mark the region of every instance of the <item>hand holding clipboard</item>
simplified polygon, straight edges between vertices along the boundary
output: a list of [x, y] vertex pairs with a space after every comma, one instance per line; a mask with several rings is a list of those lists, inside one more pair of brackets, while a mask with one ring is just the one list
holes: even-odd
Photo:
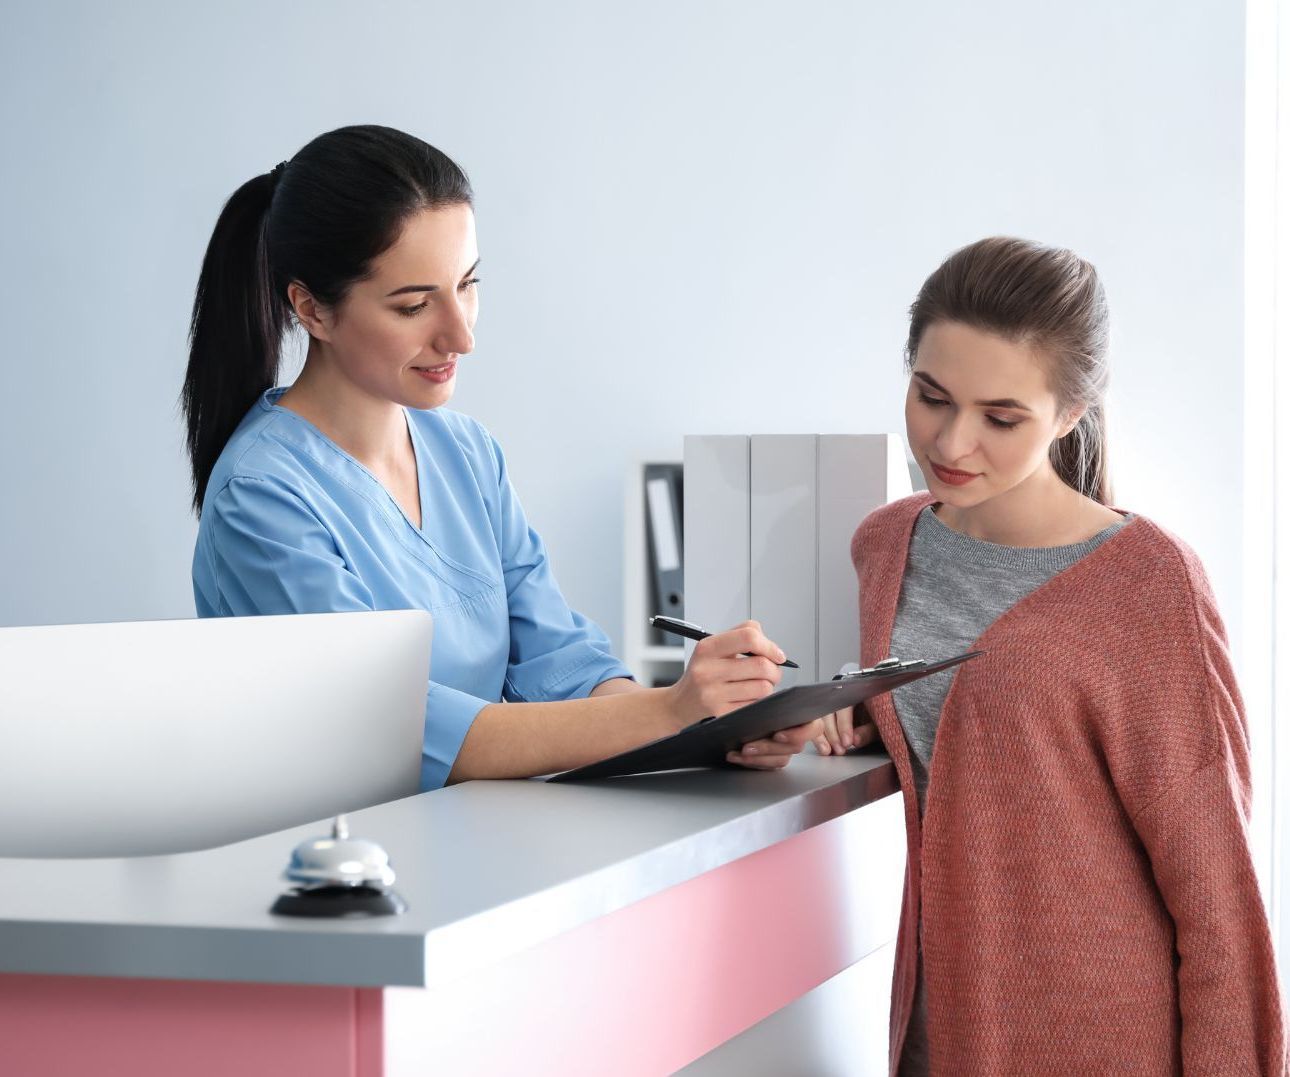
[[[697, 641], [682, 678], [667, 690], [669, 710], [680, 720], [677, 730], [707, 717], [723, 715], [764, 698], [778, 689], [784, 667], [796, 668], [780, 647], [767, 637], [757, 621], [746, 621], [721, 633], [710, 633], [696, 625], [662, 616], [650, 618], [651, 626]], [[805, 747], [808, 740], [820, 730], [817, 722], [803, 727], [783, 729], [772, 739], [756, 739], [729, 753], [726, 762], [755, 769], [780, 769]]]

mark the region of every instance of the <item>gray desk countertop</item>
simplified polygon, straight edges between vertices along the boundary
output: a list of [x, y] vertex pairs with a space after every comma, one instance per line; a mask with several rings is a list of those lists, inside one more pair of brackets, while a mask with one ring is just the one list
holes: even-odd
[[778, 774], [725, 770], [641, 776], [606, 783], [554, 785], [533, 781], [471, 782], [350, 814], [351, 834], [380, 842], [388, 851], [409, 911], [402, 916], [358, 921], [299, 920], [272, 916], [268, 906], [287, 885], [280, 875], [295, 844], [328, 831], [326, 821], [214, 849], [184, 854], [123, 859], [52, 860], [0, 858], [0, 972], [372, 986], [435, 986], [524, 949], [896, 792], [895, 769], [884, 754], [821, 758], [807, 752]]

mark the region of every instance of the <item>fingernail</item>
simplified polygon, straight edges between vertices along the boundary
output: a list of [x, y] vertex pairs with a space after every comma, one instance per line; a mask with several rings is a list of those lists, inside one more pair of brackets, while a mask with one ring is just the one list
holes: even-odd
[[826, 743], [820, 746], [820, 751], [822, 755], [827, 755], [831, 754], [831, 747]]
[[736, 752], [728, 752], [726, 758], [727, 762], [734, 763], [739, 762], [739, 758]]
[[781, 649], [777, 649], [777, 654], [778, 656], [777, 661], [781, 663], [785, 661], [787, 657], [785, 652]]
[[748, 745], [743, 748], [743, 753], [747, 755], [756, 755], [759, 751], [758, 747], [754, 745]]
[[842, 740], [842, 746], [846, 749], [851, 749], [854, 745], [854, 740], [850, 737], [843, 737]]
[[775, 734], [773, 739], [778, 742], [783, 743], [787, 742], [788, 738], [784, 733], [780, 732]]

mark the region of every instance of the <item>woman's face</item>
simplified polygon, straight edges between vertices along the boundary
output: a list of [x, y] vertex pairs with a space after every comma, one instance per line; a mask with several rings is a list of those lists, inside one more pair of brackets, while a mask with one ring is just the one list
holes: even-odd
[[472, 352], [478, 305], [476, 270], [479, 262], [473, 212], [466, 204], [418, 211], [407, 220], [396, 242], [373, 262], [371, 275], [355, 284], [334, 310], [318, 309], [318, 323], [309, 330], [327, 344], [329, 356], [350, 383], [374, 398], [389, 400], [416, 410], [443, 406], [453, 395], [458, 357]]
[[1050, 388], [1042, 362], [1029, 346], [954, 322], [940, 322], [927, 327], [919, 346], [905, 404], [909, 445], [935, 499], [962, 510], [976, 506], [1029, 482], [1043, 482], [1054, 476], [1047, 454], [1051, 443], [1074, 427], [1080, 411], [1059, 413], [1058, 402]]

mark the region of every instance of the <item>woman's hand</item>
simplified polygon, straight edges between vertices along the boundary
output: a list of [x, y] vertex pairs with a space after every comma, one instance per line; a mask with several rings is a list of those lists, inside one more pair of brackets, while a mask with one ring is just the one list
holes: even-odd
[[877, 730], [869, 716], [862, 711], [860, 721], [856, 722], [854, 707], [835, 712], [821, 719], [822, 727], [812, 739], [818, 755], [841, 755], [853, 748], [863, 747], [878, 740]]
[[[719, 716], [770, 695], [781, 680], [784, 652], [763, 634], [759, 622], [747, 621], [726, 632], [711, 636], [697, 643], [691, 660], [682, 678], [671, 688], [673, 703], [685, 726], [708, 716]], [[737, 752], [728, 753], [727, 761], [754, 769], [780, 769], [820, 732], [820, 720], [783, 730], [772, 737], [747, 743]]]
[[778, 664], [786, 659], [784, 652], [763, 634], [759, 622], [746, 621], [732, 629], [699, 641], [681, 679], [667, 690], [680, 728], [710, 716], [719, 716], [771, 694], [781, 679], [782, 672]]
[[818, 736], [821, 730], [821, 718], [808, 723], [777, 732], [771, 738], [749, 742], [743, 746], [739, 752], [729, 752], [726, 757], [728, 762], [755, 769], [780, 769], [787, 765], [794, 755], [802, 751], [806, 744]]

